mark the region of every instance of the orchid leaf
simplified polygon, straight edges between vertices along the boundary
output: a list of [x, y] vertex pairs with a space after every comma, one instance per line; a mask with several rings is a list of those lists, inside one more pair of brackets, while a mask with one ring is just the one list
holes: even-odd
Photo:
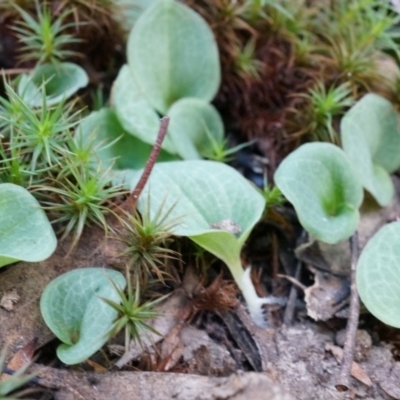
[[207, 102], [213, 99], [220, 84], [220, 66], [217, 46], [211, 30], [203, 18], [187, 6], [177, 1], [171, 0], [160, 0], [146, 10], [140, 17], [131, 32], [128, 42], [127, 54], [129, 67], [134, 75], [137, 83], [153, 107], [160, 113], [165, 115], [172, 104], [183, 98], [192, 97], [202, 99]]
[[57, 349], [57, 355], [61, 361], [67, 364], [77, 364], [87, 359], [102, 347], [108, 339], [107, 334], [117, 316], [117, 311], [100, 298], [105, 298], [118, 303], [121, 301], [118, 292], [113, 284], [123, 290], [126, 285], [126, 280], [120, 272], [108, 269], [91, 267], [89, 268], [76, 269], [59, 276], [48, 284], [41, 297], [40, 306], [42, 315], [48, 327], [63, 342]]
[[336, 146], [326, 143], [309, 143], [303, 145], [286, 157], [275, 173], [275, 183], [284, 195], [293, 205], [303, 227], [317, 239], [327, 243], [333, 244], [350, 237], [356, 229], [359, 219], [359, 213], [358, 209], [363, 199], [363, 190], [360, 182], [344, 152]]
[[58, 243], [51, 225], [36, 199], [25, 189], [19, 186], [9, 183], [0, 184], [0, 267], [20, 260], [30, 262], [36, 262], [41, 261], [49, 257], [54, 251]]
[[[265, 300], [258, 298], [250, 279], [245, 273], [241, 264], [240, 253], [245, 242], [254, 226], [262, 216], [265, 206], [265, 200], [258, 190], [249, 183], [242, 175], [232, 168], [222, 163], [200, 160], [189, 160], [164, 163], [155, 165], [149, 180], [144, 189], [138, 203], [139, 211], [144, 212], [150, 203], [150, 215], [155, 216], [162, 206], [167, 210], [171, 209], [168, 217], [175, 222], [173, 232], [179, 236], [187, 236], [196, 243], [225, 262], [242, 292], [248, 304], [250, 311], [257, 321], [262, 320], [261, 309], [261, 302]], [[130, 184], [133, 188], [140, 176], [138, 171], [136, 178]]]
[[18, 87], [18, 93], [29, 106], [34, 107], [41, 107], [43, 104], [43, 88], [46, 95], [46, 105], [48, 106], [56, 104], [63, 100], [67, 99], [76, 93], [80, 89], [87, 86], [89, 81], [87, 73], [78, 65], [71, 63], [60, 63], [56, 64], [43, 64], [39, 66], [29, 75], [28, 74], [22, 75]]
[[400, 166], [400, 126], [397, 112], [389, 101], [378, 95], [370, 93], [366, 95], [353, 106], [346, 114], [341, 122], [342, 145], [344, 150], [353, 164], [356, 171], [365, 189], [371, 193], [378, 203], [382, 206], [388, 205], [394, 195], [394, 188], [389, 174], [397, 170]]
[[356, 275], [357, 288], [362, 301], [370, 312], [377, 318], [387, 324], [400, 329], [400, 248], [399, 244], [400, 240], [400, 222], [394, 222], [384, 226], [371, 238], [361, 253], [357, 266]]

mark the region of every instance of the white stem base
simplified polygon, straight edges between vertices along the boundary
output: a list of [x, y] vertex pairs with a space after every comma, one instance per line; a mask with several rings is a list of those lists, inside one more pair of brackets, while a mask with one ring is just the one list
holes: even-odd
[[265, 304], [275, 305], [276, 304], [282, 305], [282, 306], [286, 304], [286, 299], [270, 296], [263, 298], [258, 296], [256, 292], [255, 288], [251, 279], [251, 267], [245, 269], [243, 275], [241, 289], [248, 308], [248, 310], [255, 324], [261, 327], [267, 327], [267, 322], [264, 311], [262, 307]]

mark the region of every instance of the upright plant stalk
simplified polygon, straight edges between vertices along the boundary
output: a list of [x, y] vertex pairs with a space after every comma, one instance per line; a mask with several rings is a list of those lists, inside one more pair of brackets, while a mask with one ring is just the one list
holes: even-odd
[[126, 200], [121, 206], [122, 210], [131, 214], [135, 212], [138, 199], [146, 184], [161, 150], [162, 143], [167, 133], [169, 122], [169, 116], [164, 116], [161, 120], [160, 126], [155, 144], [154, 145], [147, 161], [142, 175], [140, 179], [135, 188]]
[[359, 255], [358, 234], [356, 231], [351, 239], [351, 249], [352, 253], [351, 264], [351, 286], [350, 305], [348, 322], [347, 323], [345, 341], [343, 351], [343, 355], [341, 363], [341, 367], [336, 388], [340, 392], [347, 391], [351, 385], [351, 368], [353, 363], [357, 329], [359, 320], [360, 302], [356, 285], [356, 269]]

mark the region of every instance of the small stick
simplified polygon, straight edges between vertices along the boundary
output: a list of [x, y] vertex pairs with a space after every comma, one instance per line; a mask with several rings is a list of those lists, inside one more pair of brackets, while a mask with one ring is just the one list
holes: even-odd
[[22, 74], [31, 72], [32, 70], [33, 69], [23, 68], [15, 68], [11, 69], [1, 69], [1, 73], [3, 76], [10, 76]]
[[351, 367], [353, 363], [354, 350], [359, 317], [360, 303], [356, 285], [356, 268], [359, 254], [358, 239], [357, 231], [351, 238], [351, 249], [352, 253], [351, 262], [351, 288], [349, 316], [346, 329], [346, 334], [343, 352], [343, 356], [339, 375], [338, 382], [335, 386], [338, 391], [341, 392], [347, 391], [350, 387], [351, 383]]
[[[297, 297], [297, 289], [296, 284], [292, 281], [291, 281], [293, 285], [292, 285], [289, 296], [287, 304], [285, 309], [283, 321], [285, 325], [289, 326], [292, 324], [295, 308]], [[296, 281], [299, 283], [300, 276], [302, 267], [302, 263], [300, 260], [297, 264], [295, 273], [294, 277], [294, 281]], [[305, 288], [303, 285], [302, 289], [304, 290]]]
[[133, 191], [126, 200], [121, 206], [121, 209], [125, 211], [133, 214], [135, 212], [138, 199], [146, 184], [161, 150], [162, 143], [166, 135], [169, 123], [169, 116], [164, 116], [161, 120], [160, 127], [158, 133], [157, 138], [146, 164], [142, 175], [134, 190]]

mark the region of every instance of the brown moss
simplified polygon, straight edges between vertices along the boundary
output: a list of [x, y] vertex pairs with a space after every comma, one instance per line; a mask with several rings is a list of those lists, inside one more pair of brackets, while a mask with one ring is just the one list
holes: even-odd
[[[187, 0], [186, 3], [200, 13], [207, 21], [213, 30], [220, 51], [222, 74], [222, 83], [218, 94], [215, 100], [215, 104], [223, 116], [227, 130], [237, 132], [243, 140], [257, 139], [258, 146], [262, 152], [268, 159], [272, 173], [282, 158], [298, 145], [298, 139], [291, 136], [291, 132], [295, 127], [288, 123], [288, 116], [299, 101], [294, 94], [306, 91], [312, 82], [311, 78], [315, 73], [315, 68], [303, 66], [296, 62], [294, 47], [290, 40], [279, 32], [274, 31], [267, 20], [258, 20], [253, 26], [243, 18], [243, 2], [237, 2], [236, 6], [232, 6], [230, 1], [220, 0], [211, 2], [206, 0], [198, 1]], [[257, 75], [244, 73], [238, 69], [235, 60], [237, 56], [238, 49], [243, 49], [250, 40], [255, 41], [254, 57], [257, 62]]]

